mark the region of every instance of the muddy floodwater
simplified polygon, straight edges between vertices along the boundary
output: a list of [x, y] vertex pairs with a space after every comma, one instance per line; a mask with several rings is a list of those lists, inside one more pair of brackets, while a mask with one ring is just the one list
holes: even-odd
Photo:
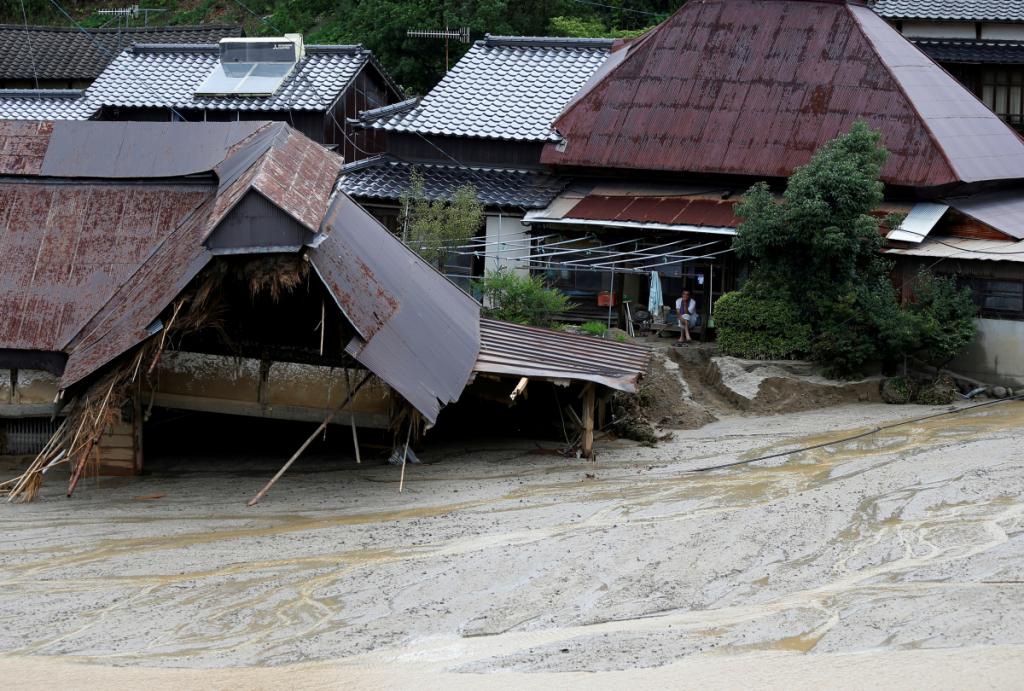
[[[729, 417], [651, 448], [620, 440], [602, 444], [596, 464], [544, 454], [524, 439], [427, 448], [423, 465], [408, 467], [402, 494], [397, 469], [374, 462], [305, 458], [254, 509], [244, 506], [282, 459], [192, 460], [146, 477], [83, 482], [73, 500], [62, 498], [60, 477], [48, 481], [41, 500], [29, 505], [0, 505], [4, 539], [0, 553], [0, 674], [24, 687], [77, 684], [169, 688], [188, 686], [327, 688], [345, 682], [367, 686], [469, 687], [651, 684], [710, 688], [758, 685], [793, 687], [1021, 688], [1024, 672], [1024, 403], [1006, 403], [899, 427], [841, 444], [829, 441], [942, 408], [855, 405], [781, 416]], [[822, 447], [782, 458], [703, 474], [688, 470], [824, 442]]]

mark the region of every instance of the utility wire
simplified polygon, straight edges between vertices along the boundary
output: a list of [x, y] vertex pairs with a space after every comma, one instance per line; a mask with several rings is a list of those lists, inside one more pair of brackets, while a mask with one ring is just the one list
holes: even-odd
[[236, 4], [251, 15], [271, 28], [277, 33], [284, 35], [282, 31], [269, 21], [255, 12], [240, 0], [233, 0]]
[[666, 17], [670, 13], [659, 13], [618, 6], [595, 2], [588, 0], [571, 0], [574, 2], [586, 5], [611, 9], [623, 12], [658, 17]]
[[49, 0], [50, 3], [62, 14], [80, 31], [88, 37], [95, 47], [103, 53], [112, 58], [115, 56], [105, 47], [96, 40], [94, 36], [83, 27], [55, 0]]
[[901, 421], [886, 425], [877, 426], [870, 430], [842, 438], [787, 451], [760, 456], [752, 459], [741, 460], [684, 471], [686, 473], [695, 473], [706, 472], [788, 456], [812, 450], [856, 440], [887, 430], [926, 420], [944, 416], [953, 415], [983, 407], [1024, 399], [1024, 393], [1014, 396], [985, 402]]
[[33, 77], [36, 91], [39, 89], [39, 83], [31, 37], [29, 30], [24, 0], [20, 0], [23, 17], [24, 32], [33, 73]]

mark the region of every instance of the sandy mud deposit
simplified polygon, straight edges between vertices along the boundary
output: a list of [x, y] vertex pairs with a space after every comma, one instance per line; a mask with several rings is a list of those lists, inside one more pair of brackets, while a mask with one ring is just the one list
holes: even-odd
[[[255, 509], [243, 506], [280, 459], [183, 463], [148, 477], [87, 483], [72, 501], [60, 497], [61, 482], [47, 482], [40, 502], [22, 506], [0, 505], [5, 537], [0, 557], [1, 672], [42, 687], [47, 679], [39, 666], [51, 659], [53, 678], [156, 684], [200, 683], [194, 670], [153, 670], [148, 677], [139, 668], [215, 668], [207, 682], [273, 686], [252, 667], [296, 665], [288, 685], [361, 680], [367, 683], [523, 684], [669, 682], [694, 673], [706, 687], [764, 679], [785, 686], [840, 686], [863, 680], [914, 686], [905, 673], [949, 687], [963, 681], [1013, 687], [1024, 673], [1024, 403], [1007, 403], [914, 424], [777, 460], [699, 475], [688, 469], [831, 440], [882, 423], [941, 409], [862, 404], [774, 417], [727, 417], [651, 449], [628, 442], [606, 443], [596, 465], [530, 453], [528, 442], [430, 449], [407, 473], [405, 494], [397, 493], [398, 473], [390, 466], [341, 464], [337, 459], [306, 459]], [[597, 675], [552, 677], [552, 673], [603, 672]]]

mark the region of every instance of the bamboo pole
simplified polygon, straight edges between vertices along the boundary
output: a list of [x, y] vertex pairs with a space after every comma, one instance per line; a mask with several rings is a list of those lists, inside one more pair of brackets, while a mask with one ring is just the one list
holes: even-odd
[[368, 372], [365, 376], [348, 395], [344, 402], [327, 416], [324, 421], [306, 440], [271, 479], [246, 505], [250, 507], [258, 503], [269, 491], [288, 469], [301, 455], [313, 441], [348, 404], [363, 385], [367, 383], [373, 374]]
[[408, 449], [413, 425], [411, 418], [408, 426], [407, 437], [403, 453], [402, 465], [401, 468], [399, 493], [402, 493], [404, 489], [404, 478], [406, 465], [408, 454]]
[[584, 391], [582, 416], [583, 426], [582, 453], [584, 457], [589, 458], [593, 455], [594, 425], [595, 400], [596, 396], [596, 385], [592, 382], [587, 384]]

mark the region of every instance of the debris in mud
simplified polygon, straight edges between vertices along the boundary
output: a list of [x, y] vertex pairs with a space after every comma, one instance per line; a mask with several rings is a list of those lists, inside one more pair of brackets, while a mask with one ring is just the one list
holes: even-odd
[[638, 391], [634, 396], [616, 392], [611, 399], [614, 424], [612, 429], [619, 436], [653, 445], [658, 442], [670, 439], [672, 435], [658, 435], [657, 428], [696, 429], [716, 420], [715, 416], [693, 399], [686, 381], [682, 377], [680, 364], [672, 360], [663, 352], [655, 352]]
[[881, 394], [883, 399], [886, 403], [899, 405], [909, 403], [913, 398], [915, 393], [916, 387], [914, 382], [911, 378], [902, 376], [895, 376], [885, 380], [882, 387]]
[[929, 405], [946, 405], [951, 403], [956, 399], [957, 391], [955, 383], [951, 377], [947, 375], [941, 375], [933, 381], [919, 388], [915, 397], [915, 401], [920, 404]]

